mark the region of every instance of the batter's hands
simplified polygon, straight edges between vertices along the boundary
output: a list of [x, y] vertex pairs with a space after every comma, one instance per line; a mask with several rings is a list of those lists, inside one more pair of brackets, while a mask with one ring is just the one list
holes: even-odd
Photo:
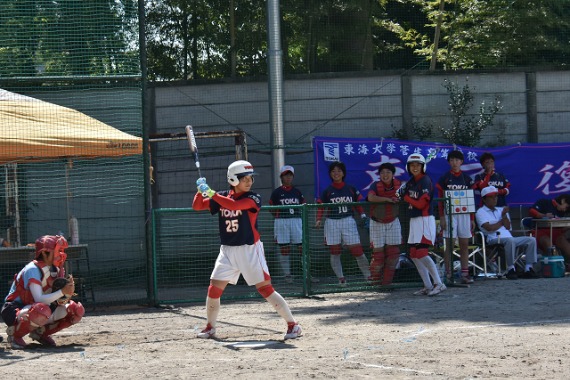
[[207, 183], [203, 183], [198, 186], [198, 191], [202, 193], [203, 196], [208, 196], [206, 197], [212, 198], [216, 193], [214, 190], [209, 187]]

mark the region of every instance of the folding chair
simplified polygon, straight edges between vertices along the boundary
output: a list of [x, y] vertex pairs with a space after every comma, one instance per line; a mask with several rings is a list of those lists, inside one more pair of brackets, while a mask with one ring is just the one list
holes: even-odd
[[489, 244], [486, 240], [486, 236], [480, 231], [476, 231], [473, 237], [473, 241], [476, 247], [476, 252], [483, 262], [479, 267], [485, 278], [495, 277], [500, 278], [504, 275], [504, 271], [501, 270], [501, 261], [504, 257], [504, 246], [500, 242], [500, 236], [497, 244]]
[[[486, 277], [492, 277], [503, 278], [507, 273], [508, 269], [506, 263], [504, 245], [500, 243], [500, 234], [499, 234], [497, 243], [493, 244], [489, 244], [481, 231], [478, 231], [482, 245], [483, 254], [482, 255], [486, 261], [484, 265], [488, 272], [484, 272]], [[524, 256], [524, 252], [519, 248], [515, 253], [514, 262], [515, 268], [519, 267], [523, 272], [526, 264], [523, 260]]]
[[[477, 274], [476, 271], [484, 272], [486, 277], [487, 273], [486, 265], [487, 261], [483, 251], [486, 249], [476, 242], [475, 235], [472, 239], [472, 243], [468, 247], [469, 251], [468, 256], [468, 262], [469, 266], [473, 271], [472, 275], [476, 278]], [[451, 250], [452, 254], [452, 266], [453, 264], [454, 258], [460, 258], [460, 254], [459, 249], [458, 240], [454, 239], [453, 249]], [[447, 239], [443, 239], [443, 254], [445, 254], [446, 250]], [[437, 257], [442, 262], [444, 257]]]
[[532, 220], [534, 218], [530, 217], [524, 217], [520, 219], [520, 229], [523, 234], [528, 236], [532, 236], [534, 232], [534, 228]]

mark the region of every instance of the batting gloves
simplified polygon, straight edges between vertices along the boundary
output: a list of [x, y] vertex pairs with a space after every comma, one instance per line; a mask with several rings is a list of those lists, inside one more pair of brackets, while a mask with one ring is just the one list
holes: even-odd
[[211, 198], [217, 193], [209, 187], [207, 183], [202, 183], [198, 185], [198, 191], [202, 193], [202, 195]]
[[197, 187], [198, 186], [202, 184], [206, 184], [206, 178], [204, 177], [199, 178], [196, 182]]

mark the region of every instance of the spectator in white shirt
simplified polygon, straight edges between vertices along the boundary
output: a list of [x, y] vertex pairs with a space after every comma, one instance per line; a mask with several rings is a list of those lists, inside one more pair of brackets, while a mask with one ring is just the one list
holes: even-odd
[[485, 236], [487, 244], [503, 244], [505, 251], [505, 257], [507, 265], [507, 273], [506, 277], [509, 279], [519, 279], [515, 267], [515, 261], [516, 253], [519, 248], [524, 248], [525, 260], [525, 270], [521, 277], [527, 279], [532, 279], [538, 277], [533, 268], [533, 264], [537, 262], [537, 249], [536, 238], [529, 236], [521, 236], [513, 237], [510, 231], [511, 227], [511, 221], [508, 211], [508, 206], [501, 207], [497, 207], [498, 189], [493, 186], [487, 186], [481, 192], [482, 199], [484, 205], [476, 213], [476, 221], [479, 228]]

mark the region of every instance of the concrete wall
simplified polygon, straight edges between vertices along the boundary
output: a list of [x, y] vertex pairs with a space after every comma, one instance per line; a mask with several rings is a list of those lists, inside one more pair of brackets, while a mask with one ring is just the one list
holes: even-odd
[[[410, 128], [413, 123], [449, 124], [448, 95], [443, 83], [447, 79], [461, 86], [467, 84], [474, 95], [472, 116], [476, 116], [481, 102], [489, 103], [499, 96], [503, 109], [495, 116], [494, 125], [483, 133], [481, 146], [496, 145], [502, 128], [507, 145], [530, 142], [570, 141], [570, 129], [566, 125], [570, 119], [570, 71], [507, 71], [503, 72], [435, 73], [424, 72], [352, 74], [287, 78], [284, 84], [284, 117], [286, 161], [297, 168], [296, 182], [309, 200], [313, 199], [313, 173], [311, 140], [313, 136], [372, 137], [392, 137], [394, 129]], [[243, 130], [247, 133], [249, 158], [260, 173], [255, 186], [266, 202], [273, 187], [271, 169], [271, 131], [269, 125], [268, 84], [264, 81], [249, 81], [241, 83], [156, 83], [150, 87], [149, 94], [154, 103], [152, 125], [152, 133], [179, 133], [185, 124], [192, 124], [197, 131]], [[176, 207], [176, 182], [157, 183], [158, 191], [172, 194], [171, 201], [161, 204], [159, 195], [154, 202], [164, 207]], [[218, 172], [232, 160], [225, 156], [226, 162], [219, 161], [215, 164], [217, 171], [207, 172], [216, 186], [225, 187], [224, 176]], [[160, 175], [169, 169], [173, 162], [157, 161], [154, 169]], [[189, 166], [189, 177], [184, 186], [193, 190], [193, 179], [196, 175]], [[434, 141], [443, 141], [442, 137], [435, 137]], [[188, 204], [190, 198], [186, 195], [184, 203]]]

